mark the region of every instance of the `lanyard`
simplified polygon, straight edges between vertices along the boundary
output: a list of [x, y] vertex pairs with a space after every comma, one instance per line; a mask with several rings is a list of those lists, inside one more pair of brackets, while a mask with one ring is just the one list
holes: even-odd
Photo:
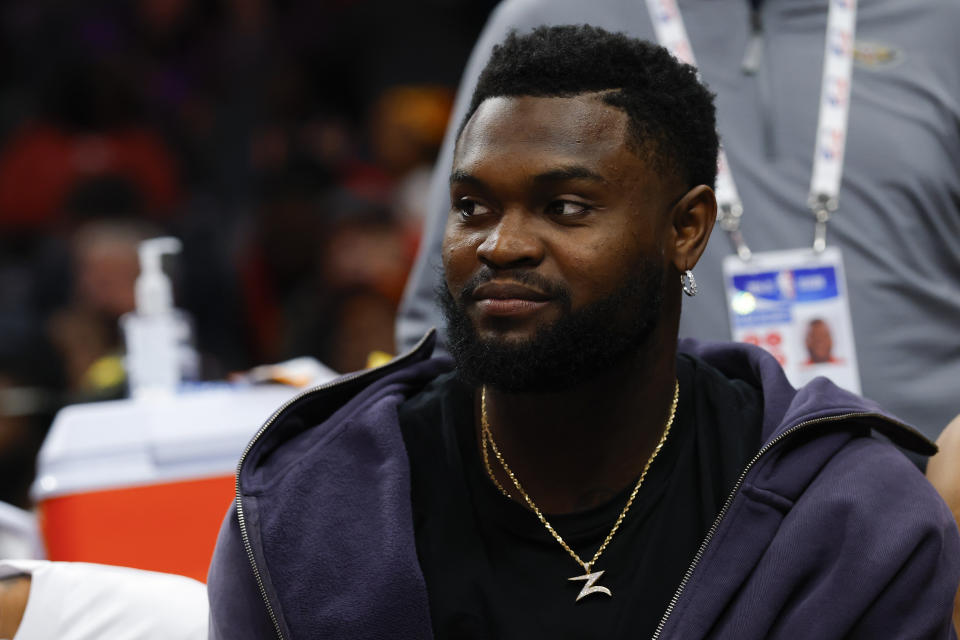
[[[849, 116], [850, 92], [852, 77], [853, 47], [856, 17], [856, 0], [827, 0], [829, 4], [819, 111], [808, 205], [815, 218], [814, 251], [821, 252], [825, 249], [827, 224], [838, 205]], [[719, 208], [718, 225], [726, 232], [735, 251], [742, 260], [749, 260], [751, 252], [740, 231], [743, 208], [725, 152], [721, 149], [718, 158], [716, 193]], [[681, 61], [696, 66], [693, 50], [676, 0], [646, 0], [658, 42]]]

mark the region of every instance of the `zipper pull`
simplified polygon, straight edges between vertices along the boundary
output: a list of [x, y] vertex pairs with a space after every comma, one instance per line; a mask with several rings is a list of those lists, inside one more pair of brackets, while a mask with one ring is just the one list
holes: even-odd
[[753, 7], [750, 14], [751, 34], [744, 56], [741, 63], [741, 69], [744, 74], [749, 75], [755, 75], [761, 67], [763, 55], [763, 30], [762, 19], [759, 7]]

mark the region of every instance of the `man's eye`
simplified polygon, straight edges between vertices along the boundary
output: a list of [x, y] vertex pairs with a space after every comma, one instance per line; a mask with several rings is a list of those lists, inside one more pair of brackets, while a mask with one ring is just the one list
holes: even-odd
[[464, 198], [454, 202], [454, 209], [464, 218], [470, 218], [489, 212], [488, 208], [472, 200]]
[[565, 200], [558, 200], [552, 202], [547, 205], [546, 209], [548, 214], [560, 217], [571, 217], [583, 214], [590, 210], [589, 206], [580, 202]]

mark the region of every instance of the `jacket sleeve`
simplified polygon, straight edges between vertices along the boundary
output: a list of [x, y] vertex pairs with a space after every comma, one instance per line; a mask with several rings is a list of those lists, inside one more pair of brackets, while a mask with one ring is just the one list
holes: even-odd
[[241, 536], [235, 503], [232, 503], [222, 524], [208, 574], [207, 589], [210, 610], [208, 640], [266, 640], [278, 637], [278, 633], [272, 622], [254, 575]]
[[960, 575], [960, 536], [949, 510], [926, 479], [904, 455], [890, 444], [869, 438], [860, 438], [838, 452], [826, 465], [789, 511], [763, 565], [769, 571], [779, 562], [785, 582], [778, 589], [783, 599], [771, 627], [771, 637], [780, 638], [953, 638], [952, 605]]
[[807, 456], [804, 451], [826, 440], [822, 436], [805, 445], [782, 449], [754, 467], [703, 554], [671, 613], [666, 617], [661, 638], [761, 639], [768, 640], [911, 638], [955, 638], [951, 623], [952, 603], [960, 576], [960, 535], [945, 504], [915, 466], [891, 444], [868, 437], [854, 437], [827, 456]]
[[[958, 566], [960, 555], [957, 527], [945, 503], [912, 472], [910, 479], [922, 492], [918, 504], [925, 505], [926, 517], [918, 522], [909, 541], [902, 545], [899, 565], [879, 591], [850, 634], [851, 638], [867, 640], [873, 638], [957, 638], [952, 619], [952, 609], [960, 573]], [[877, 527], [884, 528], [884, 522], [878, 522]]]

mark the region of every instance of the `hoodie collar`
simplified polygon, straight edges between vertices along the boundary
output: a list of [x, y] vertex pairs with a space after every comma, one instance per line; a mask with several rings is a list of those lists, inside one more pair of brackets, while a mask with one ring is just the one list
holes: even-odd
[[763, 441], [767, 442], [802, 422], [840, 416], [856, 416], [869, 422], [869, 426], [889, 438], [900, 447], [927, 456], [937, 453], [936, 445], [911, 426], [879, 407], [875, 402], [840, 388], [824, 377], [819, 377], [799, 389], [795, 389], [788, 381], [778, 362], [763, 349], [749, 344], [724, 342], [704, 342], [689, 338], [680, 341], [678, 350], [700, 358], [730, 378], [743, 380], [761, 390], [764, 401]]

